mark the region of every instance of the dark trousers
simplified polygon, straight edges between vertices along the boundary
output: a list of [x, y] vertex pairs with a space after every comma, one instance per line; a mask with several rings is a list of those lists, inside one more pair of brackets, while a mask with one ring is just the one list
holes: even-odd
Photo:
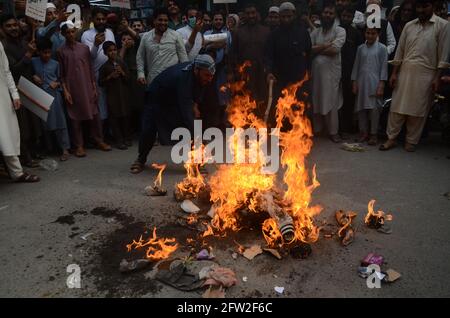
[[114, 139], [116, 143], [121, 144], [125, 141], [129, 141], [131, 139], [130, 132], [129, 121], [130, 121], [129, 117], [125, 116], [121, 117], [110, 116], [109, 121]]
[[350, 134], [355, 132], [354, 117], [354, 112], [355, 96], [352, 91], [352, 83], [350, 78], [342, 78], [343, 98], [343, 105], [339, 111], [339, 133], [348, 133]]
[[[92, 120], [88, 120], [90, 131], [91, 136], [97, 144], [98, 143], [103, 142], [102, 123], [100, 119], [100, 114], [94, 115]], [[78, 120], [71, 119], [72, 129], [72, 139], [73, 143], [76, 148], [82, 147], [84, 146], [84, 142], [82, 125], [82, 121]]]
[[152, 149], [157, 137], [158, 130], [156, 124], [154, 110], [154, 106], [150, 104], [145, 104], [142, 114], [141, 129], [141, 133], [140, 133], [138, 150], [139, 154], [138, 161], [144, 165], [147, 160], [148, 154]]

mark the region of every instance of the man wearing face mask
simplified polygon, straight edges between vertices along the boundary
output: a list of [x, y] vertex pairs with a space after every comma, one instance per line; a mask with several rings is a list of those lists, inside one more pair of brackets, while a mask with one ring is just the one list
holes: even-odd
[[[106, 41], [111, 41], [115, 43], [115, 37], [113, 33], [110, 29], [106, 29], [106, 19], [107, 15], [106, 11], [100, 8], [94, 8], [92, 11], [92, 16], [94, 27], [84, 32], [81, 38], [81, 42], [89, 47], [95, 75], [98, 85], [98, 76], [100, 68], [108, 59], [103, 50], [103, 43]], [[98, 101], [101, 120], [105, 120], [108, 116], [104, 90], [99, 88]]]
[[203, 26], [203, 22], [201, 18], [197, 9], [193, 7], [187, 8], [186, 15], [188, 20], [188, 24], [182, 28], [176, 30], [182, 35], [188, 57], [190, 61], [193, 61], [200, 51], [203, 45], [203, 36], [201, 32]]

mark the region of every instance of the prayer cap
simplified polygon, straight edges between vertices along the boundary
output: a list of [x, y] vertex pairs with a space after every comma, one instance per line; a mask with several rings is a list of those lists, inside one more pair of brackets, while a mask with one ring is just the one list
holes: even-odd
[[274, 13], [279, 13], [280, 9], [280, 8], [276, 6], [273, 6], [269, 8], [269, 13], [276, 12]]
[[285, 2], [280, 5], [279, 10], [280, 12], [288, 10], [295, 11], [296, 11], [296, 7], [290, 2]]
[[200, 54], [195, 58], [193, 63], [195, 67], [208, 70], [210, 73], [214, 75], [215, 71], [215, 64], [214, 60], [210, 55], [206, 54]]

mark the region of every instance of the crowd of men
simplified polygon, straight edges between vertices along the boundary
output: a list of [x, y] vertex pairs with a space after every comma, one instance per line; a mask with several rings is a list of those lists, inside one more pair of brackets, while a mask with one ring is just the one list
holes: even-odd
[[[337, 143], [357, 132], [359, 142], [377, 146], [379, 133], [385, 131], [388, 140], [378, 149], [388, 150], [396, 146], [398, 137], [404, 134], [405, 150], [412, 152], [420, 140], [435, 94], [449, 87], [450, 25], [447, 21], [447, 2], [432, 0], [404, 0], [400, 6], [390, 7], [379, 0], [358, 1], [342, 0], [317, 2], [313, 0], [301, 7], [286, 1], [261, 13], [255, 4], [246, 4], [242, 12], [226, 14], [222, 11], [202, 12], [195, 7], [181, 8], [175, 0], [166, 1], [164, 7], [156, 8], [151, 19], [130, 21], [126, 16], [96, 7], [91, 9], [91, 19], [80, 28], [67, 18], [64, 0], [48, 2], [45, 23], [39, 23], [29, 17], [4, 13], [0, 16], [0, 77], [0, 148], [7, 171], [12, 179], [19, 182], [38, 182], [40, 177], [23, 172], [22, 166], [36, 167], [43, 153], [57, 149], [63, 162], [72, 156], [86, 157], [86, 146], [110, 152], [112, 143], [120, 151], [132, 146], [133, 134], [139, 134], [139, 155], [131, 167], [132, 174], [143, 171], [148, 155], [157, 139], [163, 144], [171, 144], [170, 133], [177, 127], [193, 128], [194, 118], [202, 119], [205, 127], [227, 127], [226, 108], [232, 96], [222, 87], [242, 76], [236, 71], [246, 62], [250, 62], [245, 70], [248, 77], [246, 87], [257, 104], [256, 114], [267, 121], [269, 127], [275, 123], [275, 106], [265, 115], [269, 86], [273, 86], [273, 102], [277, 100], [283, 88], [307, 78], [297, 97], [308, 103], [307, 115], [312, 119], [314, 134], [326, 133], [332, 141]], [[21, 77], [25, 77], [54, 97], [46, 123], [21, 104], [16, 86]], [[376, 4], [381, 10], [380, 24], [367, 23], [370, 13], [365, 8]], [[391, 105], [387, 115], [382, 112], [384, 102], [392, 97]]]

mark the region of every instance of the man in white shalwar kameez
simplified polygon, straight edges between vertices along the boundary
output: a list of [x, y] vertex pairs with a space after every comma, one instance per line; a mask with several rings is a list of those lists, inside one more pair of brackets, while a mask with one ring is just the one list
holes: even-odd
[[346, 40], [346, 32], [342, 27], [334, 25], [336, 10], [334, 4], [329, 4], [324, 7], [322, 13], [322, 27], [313, 30], [311, 34], [312, 50], [314, 57], [312, 63], [312, 102], [314, 114], [313, 122], [314, 126], [315, 133], [321, 132], [324, 119], [332, 142], [340, 142], [341, 140], [338, 134], [339, 123], [338, 116], [338, 111], [343, 103], [343, 99], [341, 81], [341, 56], [340, 51]]
[[394, 60], [389, 62], [395, 66], [389, 84], [394, 88], [393, 93], [387, 128], [388, 141], [380, 146], [380, 150], [388, 150], [396, 146], [396, 139], [402, 127], [406, 122], [406, 137], [405, 150], [409, 152], [415, 151], [415, 147], [419, 142], [435, 92], [438, 90], [441, 70], [450, 66], [447, 60], [448, 55], [447, 51], [450, 34], [448, 34], [447, 21], [433, 14], [433, 7], [432, 0], [418, 0], [416, 6], [417, 18], [406, 24], [402, 32]]
[[35, 182], [39, 181], [39, 177], [25, 173], [24, 173], [18, 157], [20, 154], [20, 132], [16, 115], [15, 110], [20, 108], [21, 105], [19, 95], [9, 68], [9, 63], [2, 44], [0, 43], [0, 151], [3, 156], [5, 164], [12, 179], [18, 182]]

